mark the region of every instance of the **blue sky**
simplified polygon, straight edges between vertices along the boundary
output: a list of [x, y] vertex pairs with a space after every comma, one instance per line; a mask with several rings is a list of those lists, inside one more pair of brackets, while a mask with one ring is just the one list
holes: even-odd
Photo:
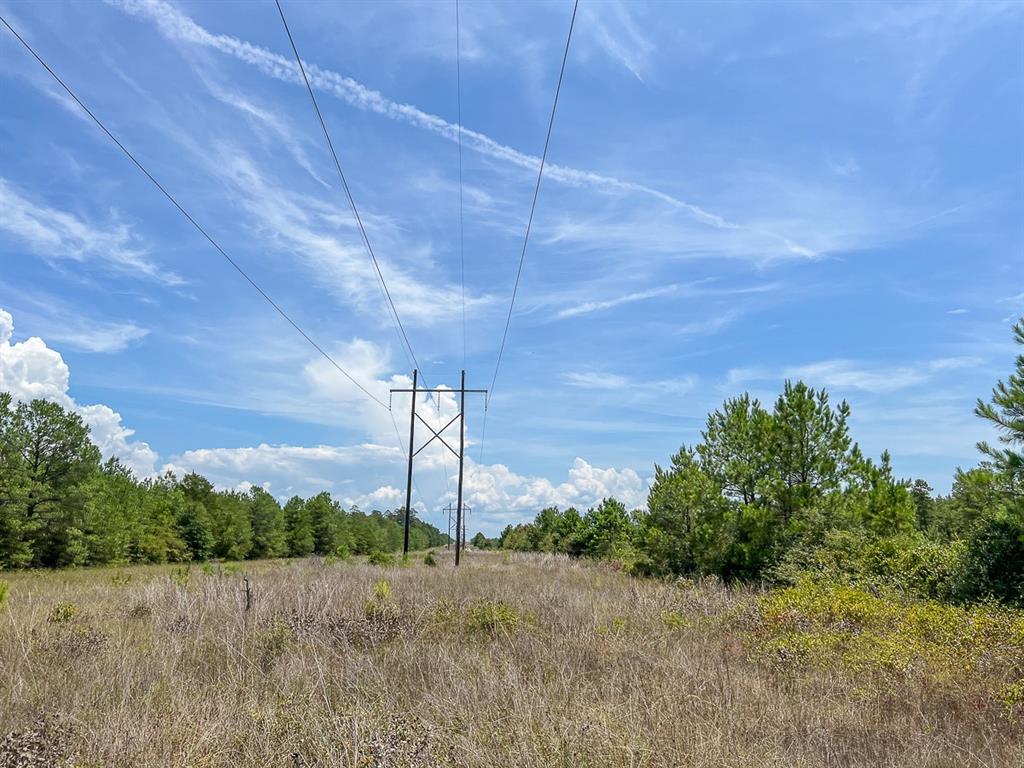
[[[873, 455], [890, 448], [897, 471], [947, 492], [954, 468], [976, 464], [975, 441], [988, 435], [970, 408], [1011, 366], [1010, 323], [1024, 312], [1024, 15], [1015, 3], [811, 4], [598, 3], [582, 0], [532, 237], [479, 463], [483, 401], [472, 399], [468, 414], [470, 526], [492, 532], [548, 503], [587, 505], [610, 493], [640, 505], [654, 465], [697, 438], [707, 410], [745, 389], [771, 402], [787, 377], [800, 378], [852, 403], [854, 437]], [[0, 340], [0, 385], [22, 396], [50, 396], [84, 412], [105, 452], [125, 455], [140, 472], [197, 469], [223, 486], [265, 484], [279, 496], [328, 488], [348, 504], [395, 507], [404, 498], [404, 463], [390, 414], [361, 395], [267, 306], [87, 119], [4, 29], [0, 44]], [[383, 399], [389, 386], [408, 386], [409, 366], [341, 192], [274, 4], [118, 0], [108, 3], [0, 3], [3, 14], [240, 264], [336, 359]], [[285, 10], [388, 284], [429, 383], [454, 386], [464, 361], [461, 306], [454, 3], [287, 3]], [[466, 305], [465, 365], [470, 386], [489, 386], [516, 268], [571, 7], [568, 3], [467, 3], [461, 9]], [[417, 470], [417, 502], [431, 521], [454, 490], [454, 462], [428, 450]], [[422, 406], [446, 422], [455, 402], [446, 397]], [[397, 428], [407, 430], [408, 400], [395, 399]]]

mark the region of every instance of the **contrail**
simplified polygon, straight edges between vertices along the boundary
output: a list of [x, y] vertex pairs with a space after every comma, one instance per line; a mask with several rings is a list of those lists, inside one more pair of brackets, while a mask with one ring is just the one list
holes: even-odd
[[[228, 35], [212, 33], [175, 7], [161, 0], [106, 0], [110, 4], [131, 15], [152, 20], [165, 37], [172, 40], [211, 48], [254, 66], [265, 74], [280, 80], [304, 86], [298, 67], [292, 60], [261, 47]], [[333, 95], [355, 108], [375, 113], [428, 131], [454, 142], [458, 142], [459, 126], [415, 106], [394, 101], [353, 79], [304, 61], [312, 86]], [[807, 257], [818, 255], [812, 250], [802, 246], [777, 233], [732, 222], [699, 206], [639, 183], [550, 163], [546, 169], [546, 177], [567, 185], [608, 191], [637, 193], [651, 197], [688, 214], [701, 223], [718, 229], [755, 232], [779, 240], [792, 255]], [[502, 144], [486, 135], [462, 126], [463, 145], [481, 154], [535, 172], [541, 159]]]

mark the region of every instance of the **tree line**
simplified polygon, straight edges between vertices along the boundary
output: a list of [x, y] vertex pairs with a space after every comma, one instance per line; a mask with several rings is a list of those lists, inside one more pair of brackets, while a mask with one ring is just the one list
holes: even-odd
[[[78, 414], [43, 399], [15, 403], [10, 393], [0, 392], [0, 569], [9, 568], [200, 561], [215, 558], [233, 560], [321, 555], [345, 556], [396, 550], [402, 548], [404, 510], [364, 513], [355, 507], [347, 511], [326, 491], [307, 499], [294, 495], [283, 505], [263, 488], [253, 486], [246, 491], [217, 491], [209, 480], [194, 472], [179, 478], [169, 472], [154, 478], [139, 479], [115, 457], [102, 463], [100, 452], [89, 438], [89, 429]], [[410, 548], [421, 549], [443, 545], [449, 538], [433, 526], [414, 518], [410, 529]]]
[[[844, 401], [833, 407], [827, 393], [800, 382], [789, 382], [770, 409], [746, 394], [730, 399], [708, 416], [698, 444], [681, 447], [666, 467], [656, 467], [646, 509], [630, 511], [616, 499], [607, 499], [583, 513], [575, 509], [544, 508], [531, 523], [507, 527], [496, 540], [474, 537], [474, 545], [615, 559], [634, 572], [646, 574], [715, 575], [726, 580], [788, 582], [806, 578], [838, 580], [948, 600], [994, 599], [1024, 604], [1024, 388], [1024, 356], [1016, 357], [1016, 372], [996, 386], [988, 403], [979, 399], [975, 412], [1000, 430], [1000, 445], [978, 444], [985, 458], [977, 468], [956, 471], [950, 495], [936, 498], [927, 482], [895, 479], [887, 452], [877, 462], [866, 456], [849, 435], [850, 407]], [[1024, 346], [1024, 317], [1014, 327], [1015, 340]]]

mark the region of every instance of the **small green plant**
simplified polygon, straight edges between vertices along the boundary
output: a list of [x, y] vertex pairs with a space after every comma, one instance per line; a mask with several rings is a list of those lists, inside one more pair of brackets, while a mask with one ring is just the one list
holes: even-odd
[[169, 574], [169, 579], [175, 584], [183, 589], [187, 588], [191, 577], [191, 568], [187, 564], [186, 566], [175, 568]]
[[325, 556], [324, 561], [325, 565], [333, 565], [345, 562], [349, 560], [351, 556], [351, 552], [348, 547], [344, 545], [339, 545], [334, 552]]
[[294, 639], [294, 633], [290, 626], [279, 618], [271, 627], [259, 633], [257, 637], [258, 657], [260, 666], [265, 672], [269, 672], [288, 649]]
[[465, 626], [469, 631], [494, 636], [501, 634], [512, 634], [524, 621], [523, 616], [514, 608], [503, 601], [482, 600], [471, 606], [465, 614]]
[[376, 550], [369, 554], [368, 559], [368, 564], [384, 567], [396, 566], [396, 559], [393, 553]]
[[116, 586], [125, 586], [131, 583], [132, 579], [132, 576], [121, 571], [116, 571], [111, 577], [111, 583]]
[[384, 579], [379, 579], [373, 586], [371, 590], [371, 595], [364, 606], [364, 614], [368, 619], [372, 619], [395, 614], [397, 609], [392, 600], [392, 592], [391, 587], [388, 581]]
[[48, 616], [47, 621], [56, 624], [62, 624], [70, 622], [79, 614], [79, 608], [77, 604], [73, 602], [62, 601], [54, 605]]
[[9, 592], [9, 585], [4, 581], [0, 581], [0, 608], [6, 603]]
[[690, 619], [681, 612], [672, 610], [667, 610], [662, 612], [661, 619], [666, 628], [673, 630], [683, 629], [691, 625]]
[[1008, 717], [1019, 717], [1024, 709], [1024, 678], [1008, 685], [999, 693], [998, 697], [1004, 707], [1004, 711]]
[[438, 564], [432, 552], [428, 552], [425, 556], [423, 561], [426, 566], [434, 567]]

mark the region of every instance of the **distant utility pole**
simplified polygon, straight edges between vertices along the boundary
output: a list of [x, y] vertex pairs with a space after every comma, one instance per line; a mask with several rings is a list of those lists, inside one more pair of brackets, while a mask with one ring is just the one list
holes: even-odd
[[452, 516], [455, 510], [454, 506], [450, 501], [444, 510], [448, 513], [448, 526], [447, 528], [448, 540], [445, 548], [450, 550], [450, 546], [452, 537]]
[[[440, 389], [418, 389], [418, 370], [413, 371], [413, 389], [390, 389], [392, 396], [396, 393], [411, 393], [410, 429], [408, 458], [403, 555], [408, 555], [413, 468], [413, 458], [436, 439], [459, 459], [458, 489], [456, 513], [456, 541], [455, 564], [460, 565], [460, 550], [464, 546], [465, 528], [463, 513], [463, 491], [465, 435], [464, 414], [466, 394], [487, 394], [487, 389], [465, 389], [465, 370], [461, 372], [460, 390]], [[459, 392], [459, 412], [444, 426], [439, 430], [435, 430], [416, 410], [416, 399], [418, 393], [437, 394]], [[417, 418], [432, 433], [432, 437], [415, 450], [415, 427]], [[458, 452], [441, 435], [458, 420], [460, 433]]]
[[[456, 505], [450, 503], [442, 510], [448, 513], [448, 540], [446, 545], [446, 549], [450, 549], [453, 529], [452, 526], [452, 515], [456, 513]], [[472, 508], [468, 505], [463, 504], [463, 522], [461, 534], [462, 536], [462, 548], [465, 549], [467, 523], [469, 514], [472, 512]], [[457, 536], [460, 531], [456, 531]]]

